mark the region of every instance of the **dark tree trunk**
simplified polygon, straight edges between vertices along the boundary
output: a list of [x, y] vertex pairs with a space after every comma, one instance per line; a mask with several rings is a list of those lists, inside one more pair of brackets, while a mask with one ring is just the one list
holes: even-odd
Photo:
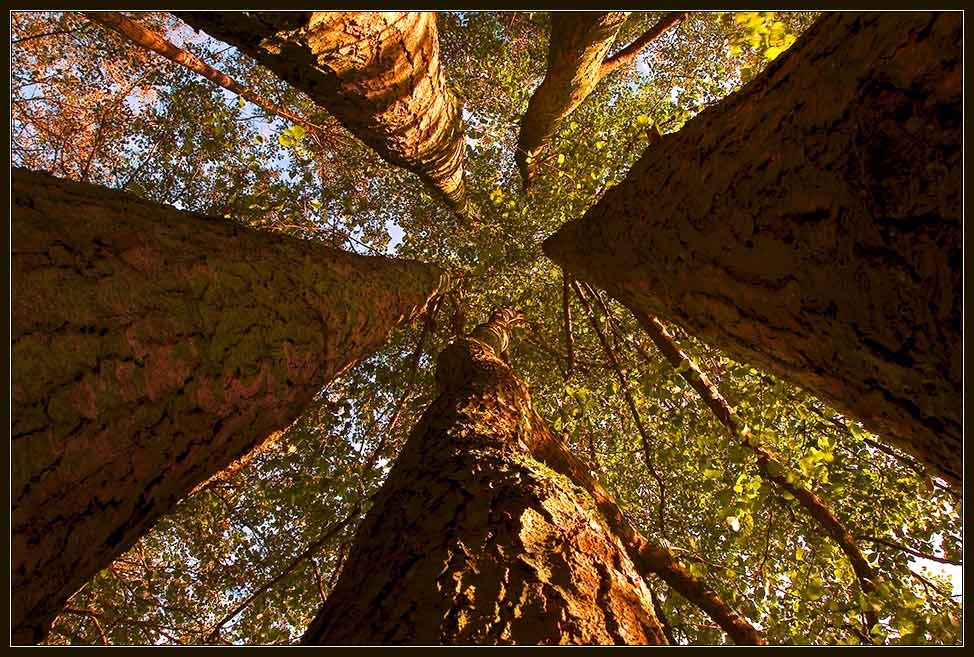
[[555, 440], [539, 416], [533, 411], [527, 389], [500, 357], [508, 339], [510, 314], [501, 311], [467, 338], [459, 339], [441, 353], [436, 374], [441, 393], [417, 425], [361, 527], [338, 584], [302, 639], [305, 644], [665, 644], [646, 584], [587, 491], [532, 458], [530, 446]]
[[334, 115], [352, 133], [389, 162], [415, 172], [465, 221], [476, 219], [476, 212], [467, 195], [464, 183], [464, 145], [460, 108], [447, 86], [441, 63], [435, 12], [175, 12], [186, 23], [242, 50]]
[[631, 308], [669, 319], [736, 358], [758, 365], [802, 386], [927, 463], [934, 473], [956, 484], [961, 478], [961, 14], [955, 13], [835, 14], [824, 17], [756, 80], [648, 149], [623, 183], [611, 189], [582, 219], [570, 222], [544, 243], [545, 252], [577, 277], [597, 283]]
[[70, 594], [127, 548], [196, 485], [292, 422], [324, 384], [383, 343], [392, 327], [418, 314], [440, 284], [440, 271], [420, 263], [351, 254], [285, 236], [257, 232], [221, 219], [210, 219], [141, 200], [120, 192], [15, 168], [12, 179], [12, 512], [13, 642], [38, 642]]

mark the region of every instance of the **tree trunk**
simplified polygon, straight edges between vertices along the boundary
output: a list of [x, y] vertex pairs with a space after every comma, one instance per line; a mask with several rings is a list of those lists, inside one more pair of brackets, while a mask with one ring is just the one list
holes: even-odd
[[411, 170], [446, 201], [452, 210], [464, 221], [476, 220], [476, 212], [467, 195], [463, 179], [465, 146], [459, 106], [447, 86], [441, 65], [435, 12], [174, 12], [188, 24], [242, 50], [333, 114], [349, 131], [376, 151], [384, 160]]
[[557, 131], [565, 118], [592, 92], [601, 79], [619, 67], [631, 61], [642, 50], [685, 17], [686, 12], [672, 12], [666, 15], [647, 31], [613, 56], [607, 57], [609, 49], [631, 12], [560, 12], [552, 14], [546, 74], [542, 83], [532, 96], [522, 122], [515, 156], [525, 187], [529, 187], [536, 177], [538, 160], [543, 156], [549, 140]]
[[546, 253], [578, 277], [599, 284], [632, 309], [665, 317], [730, 354], [797, 383], [925, 462], [936, 474], [957, 485], [961, 478], [961, 15], [956, 13], [835, 14], [824, 17], [757, 79], [647, 150], [623, 183], [611, 189], [582, 219], [568, 223], [543, 244]]
[[355, 543], [337, 585], [301, 641], [307, 644], [665, 644], [646, 584], [587, 492], [532, 458], [530, 446], [553, 439], [541, 418], [533, 411], [527, 389], [500, 357], [508, 341], [511, 315], [501, 310], [469, 337], [457, 340], [440, 354], [436, 375], [441, 393], [419, 421], [358, 532]]
[[273, 432], [289, 425], [325, 383], [380, 346], [395, 325], [418, 314], [440, 285], [440, 272], [420, 263], [346, 253], [312, 242], [251, 230], [227, 221], [182, 212], [115, 191], [15, 168], [13, 173], [12, 272], [12, 555], [14, 643], [38, 642], [69, 595], [129, 546], [196, 485], [246, 453]]
[[515, 158], [525, 185], [529, 187], [536, 175], [538, 158], [542, 156], [546, 144], [559, 128], [563, 119], [575, 109], [593, 90], [601, 78], [601, 67], [621, 27], [628, 17], [630, 12], [552, 12], [551, 17], [551, 28], [545, 78], [529, 100], [528, 109], [522, 119]]

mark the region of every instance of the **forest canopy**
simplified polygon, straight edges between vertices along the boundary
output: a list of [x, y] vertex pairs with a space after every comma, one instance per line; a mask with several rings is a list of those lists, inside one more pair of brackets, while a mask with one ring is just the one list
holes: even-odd
[[[299, 275], [261, 249], [291, 255], [290, 237], [352, 254], [417, 261], [369, 283], [397, 298], [356, 356], [330, 367], [328, 384], [307, 392], [307, 404], [258, 447], [202, 481], [67, 600], [43, 641], [49, 644], [292, 644], [303, 636], [354, 554], [355, 534], [424, 413], [440, 396], [436, 355], [499, 316], [510, 345], [495, 346], [496, 358], [525, 384], [533, 411], [614, 501], [631, 532], [647, 539], [768, 644], [958, 644], [961, 640], [960, 570], [963, 547], [959, 462], [936, 461], [878, 434], [852, 414], [795, 382], [700, 339], [690, 325], [645, 312], [549, 258], [541, 245], [567, 223], [579, 220], [685, 128], [786, 60], [823, 14], [815, 12], [618, 12], [585, 16], [539, 12], [442, 12], [389, 18], [382, 30], [399, 30], [410, 68], [383, 79], [374, 61], [348, 63], [368, 36], [364, 20], [342, 28], [355, 39], [334, 52], [314, 51], [316, 15], [300, 26], [297, 14], [107, 13], [11, 12], [11, 155], [13, 166], [124, 192], [143, 201], [190, 213], [256, 232], [240, 260], [266, 263], [268, 275], [268, 297], [292, 295], [265, 302], [283, 317], [305, 302]], [[716, 616], [658, 572], [644, 578], [655, 616], [669, 644], [726, 644], [736, 640]], [[768, 139], [805, 106], [804, 98], [756, 130], [754, 139]], [[384, 107], [380, 91], [422, 85], [424, 96]], [[639, 203], [666, 208], [664, 185]], [[568, 88], [574, 77], [555, 68], [589, 72], [585, 85]], [[921, 192], [869, 188], [870, 199]], [[708, 154], [687, 151], [688, 167], [703, 166]], [[526, 135], [528, 112], [547, 127]], [[407, 113], [420, 136], [403, 137]], [[14, 348], [13, 383], [24, 357]], [[938, 115], [947, 132], [955, 117]], [[936, 289], [950, 301], [960, 291]]]

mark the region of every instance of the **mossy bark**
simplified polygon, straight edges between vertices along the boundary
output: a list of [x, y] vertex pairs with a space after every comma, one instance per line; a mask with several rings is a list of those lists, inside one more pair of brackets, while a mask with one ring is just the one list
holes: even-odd
[[242, 50], [333, 114], [351, 132], [391, 163], [411, 170], [444, 199], [453, 211], [464, 221], [474, 221], [477, 214], [466, 193], [464, 181], [464, 143], [460, 108], [449, 88], [441, 65], [435, 12], [175, 12], [186, 23]]
[[227, 221], [182, 212], [116, 191], [15, 168], [12, 177], [12, 540], [13, 636], [15, 643], [38, 642], [69, 595], [125, 549], [196, 485], [261, 443], [268, 435], [290, 424], [326, 382], [381, 345], [393, 327], [419, 313], [440, 284], [441, 272], [422, 263], [356, 255], [285, 236], [257, 232]]
[[647, 150], [622, 183], [611, 190], [580, 219], [565, 225], [544, 243], [545, 252], [577, 277], [598, 284], [631, 308], [664, 317], [736, 358], [764, 368], [803, 387], [924, 461], [935, 473], [956, 484], [961, 478], [961, 15], [956, 13], [827, 14], [757, 79]]
[[665, 644], [645, 582], [585, 491], [532, 457], [530, 446], [555, 439], [533, 409], [527, 389], [498, 355], [507, 337], [507, 326], [493, 320], [466, 338], [459, 339], [440, 354], [436, 376], [442, 392], [418, 423], [359, 530], [338, 584], [302, 639], [308, 644]]

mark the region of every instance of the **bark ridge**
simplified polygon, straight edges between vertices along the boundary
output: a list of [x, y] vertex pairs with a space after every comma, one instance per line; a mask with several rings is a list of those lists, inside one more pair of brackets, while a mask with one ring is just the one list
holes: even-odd
[[447, 347], [438, 359], [437, 379], [442, 391], [416, 426], [361, 528], [338, 584], [301, 641], [306, 644], [662, 644], [666, 641], [653, 610], [651, 595], [643, 579], [583, 488], [532, 458], [529, 446], [553, 437], [532, 408], [527, 389], [498, 356], [508, 340], [509, 325], [495, 313], [495, 319]]

